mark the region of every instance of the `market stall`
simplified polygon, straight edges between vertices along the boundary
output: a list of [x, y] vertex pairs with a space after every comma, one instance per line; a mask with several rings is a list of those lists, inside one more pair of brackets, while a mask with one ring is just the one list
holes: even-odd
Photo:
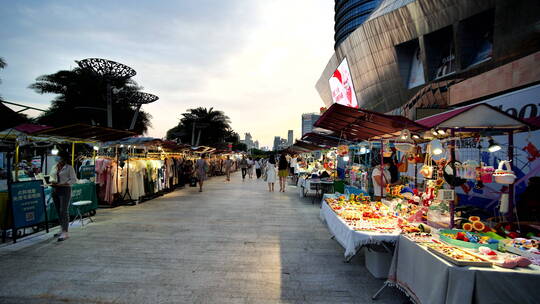
[[[540, 266], [532, 265], [510, 269], [484, 263], [483, 260], [464, 262], [463, 265], [469, 264], [471, 266], [459, 266], [436, 254], [428, 249], [433, 242], [416, 242], [407, 236], [401, 235], [392, 260], [387, 285], [395, 286], [406, 293], [414, 303], [428, 303], [432, 304], [445, 303], [538, 303], [538, 296], [536, 290], [540, 283]], [[500, 256], [497, 260], [504, 263], [503, 253], [496, 253]], [[475, 263], [484, 266], [474, 266]]]
[[[413, 123], [402, 118], [336, 106], [331, 107], [316, 124], [349, 140], [356, 140], [358, 147], [372, 148], [374, 143], [381, 145], [378, 150], [380, 161], [396, 153], [403, 162], [399, 172], [412, 178], [399, 179], [397, 183], [386, 183], [384, 198], [380, 202], [367, 200], [361, 204], [344, 196], [340, 198], [326, 196], [320, 213], [338, 242], [346, 249], [346, 257], [353, 255], [363, 244], [378, 243], [381, 228], [395, 231], [393, 238], [385, 244], [396, 244], [386, 285], [396, 286], [407, 293], [415, 303], [489, 303], [498, 298], [512, 303], [512, 288], [503, 288], [504, 283], [516, 279], [507, 286], [527, 285], [539, 287], [540, 253], [539, 249], [540, 225], [499, 221], [514, 219], [514, 188], [517, 177], [512, 164], [516, 148], [513, 143], [513, 133], [534, 130], [534, 126], [488, 105], [475, 105], [446, 112]], [[479, 209], [467, 209], [459, 205], [460, 200], [467, 201], [467, 191], [472, 191], [470, 183], [475, 191], [482, 188], [495, 189], [490, 184], [502, 184], [500, 200], [493, 217], [489, 217]], [[508, 149], [506, 154], [491, 136], [508, 134]], [[533, 303], [534, 294], [519, 288], [521, 293], [518, 298], [524, 303]], [[372, 216], [383, 218], [387, 226], [373, 227]], [[483, 163], [486, 158], [500, 163], [498, 167]], [[372, 266], [366, 255], [366, 265], [369, 270]], [[457, 195], [456, 189], [463, 189], [464, 194]], [[348, 192], [357, 191], [348, 187]]]
[[[81, 124], [59, 128], [27, 124], [3, 131], [1, 137], [5, 153], [2, 161], [6, 163], [4, 181], [6, 186], [4, 190], [12, 189], [10, 198], [9, 191], [0, 196], [0, 224], [4, 241], [6, 239], [8, 230], [23, 231], [21, 235], [25, 234], [28, 227], [38, 230], [42, 224], [57, 219], [57, 215], [51, 199], [51, 189], [48, 185], [48, 173], [55, 164], [55, 156], [62, 146], [71, 151], [71, 164], [78, 169], [85, 169], [75, 165], [78, 160], [77, 153], [94, 150], [102, 139], [120, 138], [131, 132], [91, 126]], [[72, 186], [72, 201], [89, 201], [92, 203], [79, 208], [81, 212], [93, 214], [98, 207], [94, 181], [91, 177], [94, 169], [90, 166], [90, 170], [80, 170], [78, 175], [79, 181]], [[69, 212], [71, 216], [78, 215], [77, 210], [71, 205]], [[26, 221], [17, 213], [22, 211]], [[12, 233], [14, 240], [17, 235]], [[75, 133], [79, 137], [74, 137]], [[19, 209], [19, 205], [24, 207]]]
[[[401, 236], [394, 256], [386, 285], [396, 286], [405, 292], [416, 303], [511, 303], [536, 303], [538, 299], [533, 286], [540, 286], [540, 255], [538, 239], [540, 232], [535, 226], [523, 224], [519, 233], [511, 232], [512, 226], [519, 227], [520, 223], [507, 223], [504, 229], [492, 222], [492, 218], [482, 218], [478, 216], [459, 217], [455, 210], [460, 200], [453, 192], [468, 179], [476, 182], [476, 187], [488, 187], [492, 184], [504, 185], [507, 190], [501, 194], [501, 201], [495, 212], [500, 214], [500, 218], [513, 219], [516, 213], [514, 206], [514, 189], [516, 178], [512, 168], [515, 149], [512, 138], [515, 132], [531, 131], [534, 127], [491, 106], [482, 104], [461, 108], [418, 121], [430, 129], [430, 146], [439, 145], [438, 149], [444, 150], [444, 144], [448, 145], [449, 153], [439, 159], [432, 171], [438, 170], [437, 177], [445, 186], [438, 193], [452, 194], [445, 200], [434, 193], [435, 200], [440, 199], [439, 205], [446, 206], [447, 217], [442, 217], [448, 228], [456, 227], [461, 229], [442, 229], [428, 238], [417, 240]], [[473, 149], [481, 150], [481, 137], [497, 135], [501, 133], [508, 134], [508, 150], [505, 156], [499, 145], [489, 138], [487, 149], [489, 153], [502, 152], [500, 163], [508, 167], [499, 166], [497, 170], [484, 164], [481, 159], [473, 163], [467, 154], [458, 150], [467, 146], [460, 143], [462, 139], [473, 138]], [[428, 282], [434, 283], [441, 288], [435, 290], [426, 287]], [[431, 203], [430, 212], [435, 205]]]

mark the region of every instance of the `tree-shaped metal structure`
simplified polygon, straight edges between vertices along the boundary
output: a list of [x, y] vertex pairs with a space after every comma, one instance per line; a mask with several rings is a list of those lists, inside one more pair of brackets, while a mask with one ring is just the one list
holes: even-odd
[[107, 85], [106, 93], [107, 109], [107, 121], [108, 127], [112, 128], [113, 124], [112, 115], [112, 92], [111, 81], [118, 79], [127, 79], [132, 77], [136, 75], [136, 71], [130, 67], [126, 65], [113, 61], [105, 59], [97, 58], [88, 58], [78, 61], [74, 61], [83, 69], [87, 69], [104, 78]]
[[135, 126], [136, 121], [141, 107], [144, 104], [148, 104], [156, 101], [160, 98], [157, 96], [149, 93], [141, 92], [135, 92], [126, 98], [129, 104], [136, 107], [136, 110], [133, 117], [131, 122], [130, 129], [128, 130], [132, 130]]
[[89, 58], [78, 61], [74, 61], [82, 68], [91, 70], [98, 75], [112, 79], [125, 79], [130, 78], [136, 75], [136, 71], [130, 67], [121, 63], [105, 59], [97, 58]]

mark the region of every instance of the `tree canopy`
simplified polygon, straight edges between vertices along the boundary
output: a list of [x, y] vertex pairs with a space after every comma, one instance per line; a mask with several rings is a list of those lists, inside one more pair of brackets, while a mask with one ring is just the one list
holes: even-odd
[[[41, 115], [37, 119], [38, 123], [54, 126], [60, 126], [78, 123], [84, 123], [107, 127], [106, 97], [107, 93], [107, 84], [104, 79], [90, 71], [78, 67], [71, 70], [62, 70], [55, 73], [38, 77], [29, 87], [40, 94], [52, 93], [57, 95], [52, 101], [52, 105]], [[128, 129], [135, 111], [134, 107], [127, 103], [130, 95], [143, 89], [132, 79], [117, 79], [111, 81], [113, 108], [113, 128], [120, 129]], [[139, 114], [133, 131], [141, 134], [147, 131], [150, 126], [151, 115], [141, 110]]]
[[223, 111], [215, 110], [212, 108], [197, 107], [199, 108], [189, 109], [184, 114], [183, 112], [178, 125], [167, 131], [167, 139], [172, 140], [178, 140], [184, 143], [197, 145], [220, 146], [226, 142], [239, 143], [239, 135], [233, 131], [230, 125], [230, 118], [225, 115]]

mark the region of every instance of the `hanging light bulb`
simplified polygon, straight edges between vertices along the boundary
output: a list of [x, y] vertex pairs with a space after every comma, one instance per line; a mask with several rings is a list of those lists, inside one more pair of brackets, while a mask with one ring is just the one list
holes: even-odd
[[431, 133], [435, 136], [439, 135], [437, 131], [434, 130], [436, 129], [431, 129]]
[[51, 154], [54, 155], [58, 155], [59, 151], [60, 150], [58, 150], [56, 145], [55, 144], [52, 150], [51, 149]]
[[441, 141], [437, 139], [435, 139], [430, 142], [431, 149], [431, 153], [434, 155], [439, 155], [443, 153], [443, 147]]
[[97, 146], [93, 146], [93, 149], [96, 151], [100, 150], [99, 149], [99, 147]]
[[492, 137], [489, 137], [488, 144], [489, 142], [488, 151], [493, 153], [494, 152], [501, 150], [501, 146], [497, 143], [496, 143]]
[[414, 134], [413, 133], [412, 138], [417, 140], [420, 139], [420, 136], [416, 134]]
[[122, 144], [121, 143], [120, 148], [123, 148], [125, 146]]
[[446, 134], [445, 130], [439, 129], [438, 131], [437, 129], [437, 133], [440, 135], [446, 135]]

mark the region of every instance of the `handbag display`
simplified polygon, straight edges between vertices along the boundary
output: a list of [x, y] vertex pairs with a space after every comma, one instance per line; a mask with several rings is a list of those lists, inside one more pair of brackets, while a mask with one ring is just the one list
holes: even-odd
[[515, 182], [516, 176], [512, 170], [511, 168], [510, 161], [506, 160], [499, 162], [498, 169], [495, 170], [493, 174], [496, 183], [503, 184], [511, 184]]
[[430, 151], [431, 152], [429, 148], [427, 148], [425, 158], [424, 164], [421, 168], [419, 172], [424, 178], [432, 178], [433, 174], [433, 169], [431, 155]]
[[401, 160], [397, 165], [398, 171], [403, 173], [408, 171], [408, 159], [407, 155], [403, 155], [403, 156]]

